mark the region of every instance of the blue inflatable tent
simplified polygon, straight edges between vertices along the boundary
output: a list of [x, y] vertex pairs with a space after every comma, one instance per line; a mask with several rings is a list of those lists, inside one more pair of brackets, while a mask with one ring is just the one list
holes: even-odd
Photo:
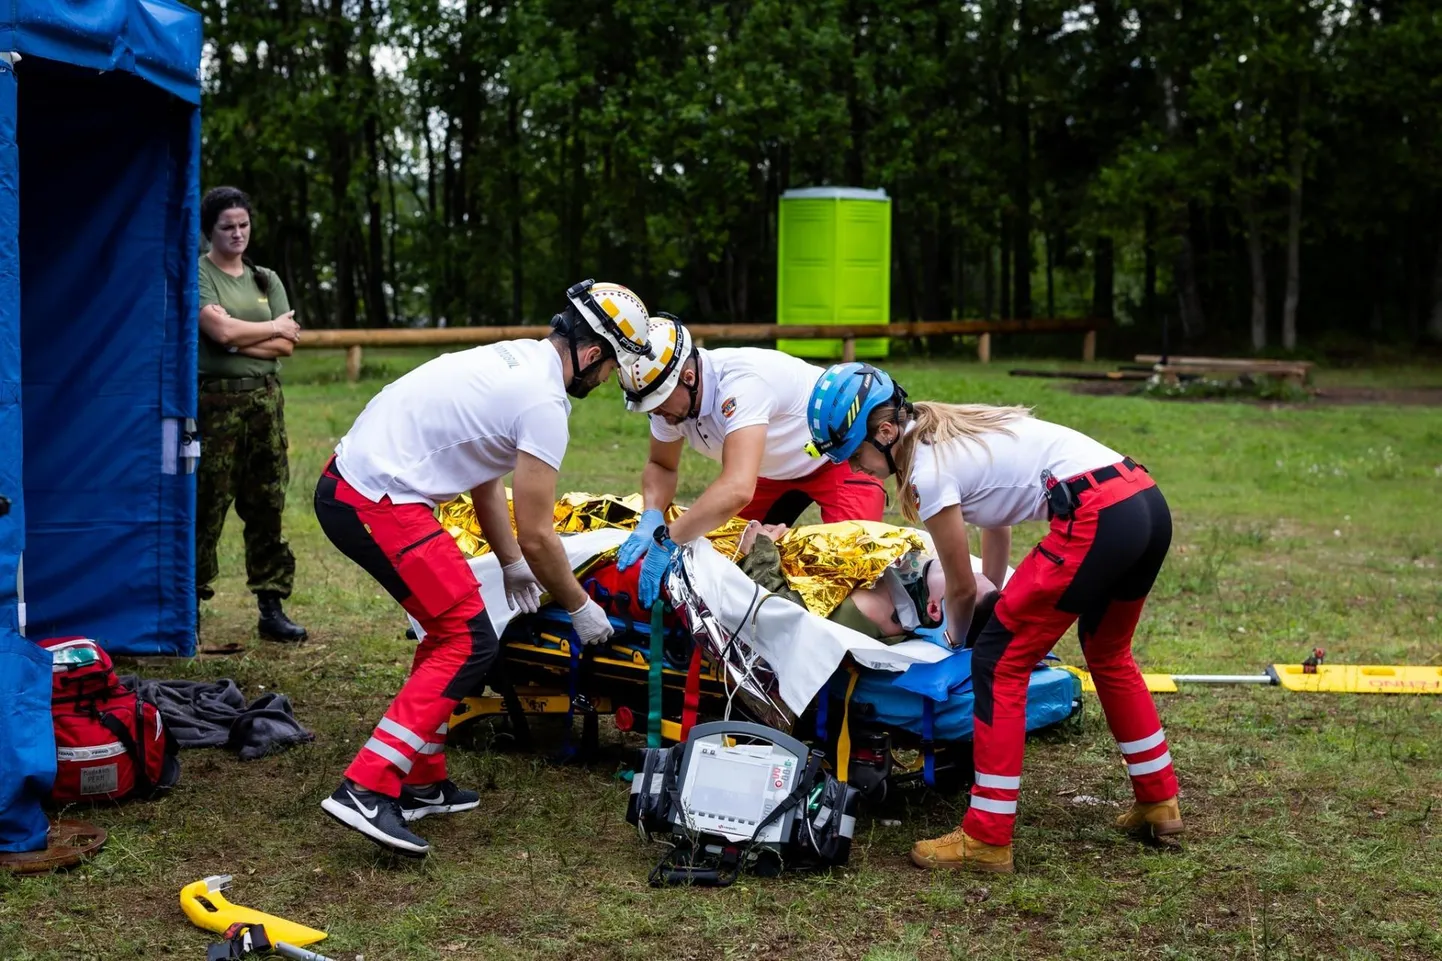
[[186, 438], [196, 407], [196, 288], [201, 16], [174, 0], [8, 0], [0, 10], [0, 491], [10, 509], [0, 520], [0, 851], [41, 848], [46, 824], [36, 800], [47, 792], [55, 761], [49, 721], [50, 664], [27, 639], [77, 633], [100, 639], [112, 653], [190, 655], [194, 649], [193, 521], [194, 481]]

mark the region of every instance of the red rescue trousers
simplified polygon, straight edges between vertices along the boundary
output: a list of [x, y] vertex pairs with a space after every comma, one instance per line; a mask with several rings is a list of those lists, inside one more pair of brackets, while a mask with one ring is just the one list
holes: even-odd
[[752, 500], [738, 515], [747, 520], [757, 520], [765, 524], [793, 524], [813, 501], [819, 506], [823, 523], [851, 520], [882, 521], [885, 505], [885, 493], [881, 481], [869, 475], [853, 471], [848, 463], [827, 462], [808, 476], [788, 480], [758, 479]]
[[1155, 802], [1175, 797], [1178, 791], [1168, 746], [1150, 693], [1132, 656], [1131, 642], [1146, 599], [1172, 541], [1172, 520], [1164, 498], [1147, 472], [1128, 461], [1063, 482], [1083, 489], [1071, 518], [1053, 517], [1050, 531], [1015, 570], [973, 650], [975, 781], [962, 827], [972, 838], [999, 846], [1012, 842], [1023, 760], [1028, 679], [1036, 665], [1076, 621], [1082, 651], [1111, 731], [1116, 738], [1138, 801]]
[[414, 656], [410, 675], [344, 775], [359, 787], [397, 797], [402, 784], [424, 785], [446, 779], [445, 747], [449, 716], [458, 701], [479, 689], [498, 653], [499, 642], [479, 592], [479, 584], [454, 539], [447, 535], [426, 504], [393, 504], [388, 496], [374, 502], [358, 492], [340, 475], [332, 457], [316, 486], [314, 505], [321, 528], [339, 550], [366, 570], [421, 626], [425, 635]]

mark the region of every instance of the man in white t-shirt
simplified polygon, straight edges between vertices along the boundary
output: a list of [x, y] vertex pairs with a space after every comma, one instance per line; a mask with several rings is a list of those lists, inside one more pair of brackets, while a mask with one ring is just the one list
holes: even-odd
[[[557, 475], [567, 446], [570, 397], [584, 397], [636, 351], [648, 352], [646, 307], [628, 288], [587, 280], [567, 290], [567, 305], [545, 339], [509, 341], [443, 355], [402, 376], [370, 401], [327, 464], [315, 490], [316, 518], [333, 544], [375, 578], [425, 630], [406, 682], [347, 770], [339, 788], [321, 804], [326, 813], [384, 847], [409, 856], [425, 856], [430, 845], [406, 827], [408, 820], [477, 808], [480, 795], [457, 787], [446, 775], [444, 748], [452, 708], [484, 681], [500, 645], [466, 558], [433, 514], [438, 504], [468, 491], [487, 541], [501, 563], [506, 596], [511, 608], [535, 612], [543, 589], [568, 610], [578, 637], [585, 643], [600, 643], [613, 632], [607, 616], [577, 582], [552, 524]], [[514, 533], [511, 528], [503, 477], [513, 472]]]
[[[879, 480], [853, 471], [849, 464], [818, 461], [805, 451], [810, 440], [805, 407], [822, 369], [780, 351], [758, 348], [696, 349], [685, 327], [668, 315], [656, 315], [650, 325], [651, 357], [638, 356], [618, 371], [629, 410], [650, 414], [650, 454], [641, 479], [645, 509], [635, 532], [620, 548], [617, 567], [622, 570], [645, 557], [637, 589], [643, 607], [653, 604], [675, 546], [700, 537], [736, 516], [769, 524], [793, 524], [809, 503], [817, 502], [824, 523], [846, 520], [882, 520], [886, 496]], [[665, 526], [663, 512], [676, 495], [682, 449], [686, 445], [723, 465], [721, 474], [671, 528]]]

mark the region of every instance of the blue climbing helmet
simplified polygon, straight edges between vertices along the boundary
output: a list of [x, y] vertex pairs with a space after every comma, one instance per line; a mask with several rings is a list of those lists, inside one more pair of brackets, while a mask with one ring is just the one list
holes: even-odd
[[864, 363], [848, 362], [831, 366], [823, 373], [812, 390], [807, 409], [807, 421], [812, 440], [806, 449], [814, 456], [824, 456], [837, 463], [845, 463], [868, 438], [867, 422], [872, 410], [893, 401], [899, 409], [905, 405], [906, 392], [883, 370]]

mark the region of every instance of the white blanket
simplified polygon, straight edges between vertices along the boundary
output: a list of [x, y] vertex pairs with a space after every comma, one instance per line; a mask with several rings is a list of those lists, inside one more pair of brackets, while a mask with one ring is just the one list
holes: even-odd
[[[690, 545], [694, 585], [723, 626], [751, 645], [768, 661], [778, 678], [782, 700], [796, 713], [803, 711], [849, 653], [861, 666], [900, 673], [914, 664], [940, 661], [950, 652], [934, 644], [917, 640], [887, 645], [814, 614], [797, 605], [764, 592], [734, 564], [717, 552], [703, 537]], [[507, 607], [498, 561], [492, 553], [468, 561], [481, 586], [480, 592], [499, 636], [515, 613]], [[607, 529], [561, 536], [561, 540], [573, 568], [608, 549], [618, 546], [630, 535], [627, 530]], [[981, 559], [973, 555], [973, 570], [981, 572]], [[412, 626], [420, 637], [420, 627], [412, 620]]]
[[[480, 593], [497, 635], [502, 635], [515, 613], [508, 606], [504, 590], [499, 561], [492, 552], [467, 561], [480, 585]], [[629, 535], [629, 531], [618, 529], [605, 529], [560, 536], [572, 569], [576, 568], [601, 552], [619, 546]], [[423, 637], [424, 633], [414, 618], [408, 618], [418, 637]]]

